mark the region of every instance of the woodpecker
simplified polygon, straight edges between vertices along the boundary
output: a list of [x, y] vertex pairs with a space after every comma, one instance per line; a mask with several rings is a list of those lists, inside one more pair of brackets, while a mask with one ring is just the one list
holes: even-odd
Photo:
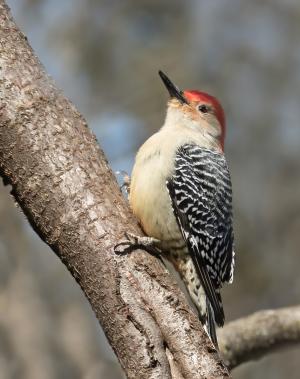
[[225, 126], [225, 116], [222, 106], [216, 98], [206, 93], [195, 90], [180, 91], [163, 72], [158, 72], [170, 95], [164, 126], [143, 144], [137, 153], [130, 184], [129, 198], [130, 206], [148, 237], [127, 236], [128, 240], [117, 245], [116, 249], [132, 249], [142, 247], [149, 251], [157, 251], [170, 261], [179, 273], [198, 312], [199, 317], [212, 341], [217, 348], [216, 324], [222, 327], [225, 319], [220, 292], [223, 282], [232, 282], [234, 267], [232, 212], [232, 195], [230, 173], [224, 156]]

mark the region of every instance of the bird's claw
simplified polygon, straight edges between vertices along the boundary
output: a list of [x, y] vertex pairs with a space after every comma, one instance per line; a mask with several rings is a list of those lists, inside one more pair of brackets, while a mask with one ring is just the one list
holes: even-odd
[[138, 237], [131, 233], [127, 232], [125, 232], [125, 236], [127, 239], [122, 241], [115, 245], [114, 250], [115, 253], [118, 254], [123, 255], [131, 253], [134, 250], [139, 248], [140, 246], [138, 242]]
[[137, 236], [131, 233], [127, 232], [125, 232], [125, 236], [127, 239], [120, 242], [114, 247], [114, 252], [117, 254], [123, 255], [128, 254], [135, 250], [139, 249], [143, 249], [147, 251], [151, 254], [156, 256], [160, 256], [160, 251], [158, 247], [156, 246], [158, 245], [160, 241], [154, 238], [148, 237]]

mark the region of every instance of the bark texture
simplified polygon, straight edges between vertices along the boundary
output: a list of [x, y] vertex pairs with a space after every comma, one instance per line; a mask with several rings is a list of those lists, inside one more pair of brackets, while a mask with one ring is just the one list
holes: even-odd
[[110, 342], [128, 378], [222, 378], [230, 375], [177, 286], [159, 261], [142, 251], [138, 251], [127, 257], [118, 257], [113, 252], [113, 247], [123, 236], [125, 231], [142, 233], [132, 216], [103, 154], [81, 115], [53, 84], [30, 47], [25, 36], [17, 28], [4, 1], [0, 0], [0, 170], [5, 184], [12, 185], [12, 194], [35, 230], [65, 264], [86, 295]]
[[241, 364], [248, 361], [258, 359], [267, 354], [282, 348], [291, 346], [300, 343], [300, 306], [296, 306], [274, 310], [268, 310], [257, 312], [247, 317], [231, 322], [223, 329], [219, 331], [219, 342], [223, 357], [230, 370]]

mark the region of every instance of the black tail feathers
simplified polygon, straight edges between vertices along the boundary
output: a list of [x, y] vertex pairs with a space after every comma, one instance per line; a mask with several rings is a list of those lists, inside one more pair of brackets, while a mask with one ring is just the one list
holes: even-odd
[[211, 340], [217, 349], [218, 349], [218, 343], [216, 331], [216, 324], [214, 316], [214, 312], [210, 303], [208, 299], [206, 299], [207, 313], [206, 322], [206, 326], [205, 324], [208, 333], [211, 339]]

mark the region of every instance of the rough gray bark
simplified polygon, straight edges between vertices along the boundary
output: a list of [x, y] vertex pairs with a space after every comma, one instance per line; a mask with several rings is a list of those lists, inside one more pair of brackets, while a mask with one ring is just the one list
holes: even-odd
[[30, 47], [25, 36], [20, 32], [12, 19], [5, 1], [0, 0], [0, 168], [4, 183], [12, 185], [12, 193], [35, 230], [65, 264], [86, 295], [109, 340], [128, 378], [221, 378], [229, 376], [228, 371], [188, 305], [183, 295], [160, 262], [142, 251], [138, 251], [126, 257], [118, 257], [113, 252], [113, 246], [122, 238], [125, 231], [141, 233], [136, 221], [132, 216], [103, 154], [81, 115], [53, 84]]
[[223, 357], [230, 370], [245, 362], [258, 359], [266, 355], [279, 349], [291, 346], [300, 343], [300, 306], [296, 306], [274, 310], [268, 310], [257, 312], [252, 315], [229, 323], [225, 328], [219, 331], [219, 342]]

